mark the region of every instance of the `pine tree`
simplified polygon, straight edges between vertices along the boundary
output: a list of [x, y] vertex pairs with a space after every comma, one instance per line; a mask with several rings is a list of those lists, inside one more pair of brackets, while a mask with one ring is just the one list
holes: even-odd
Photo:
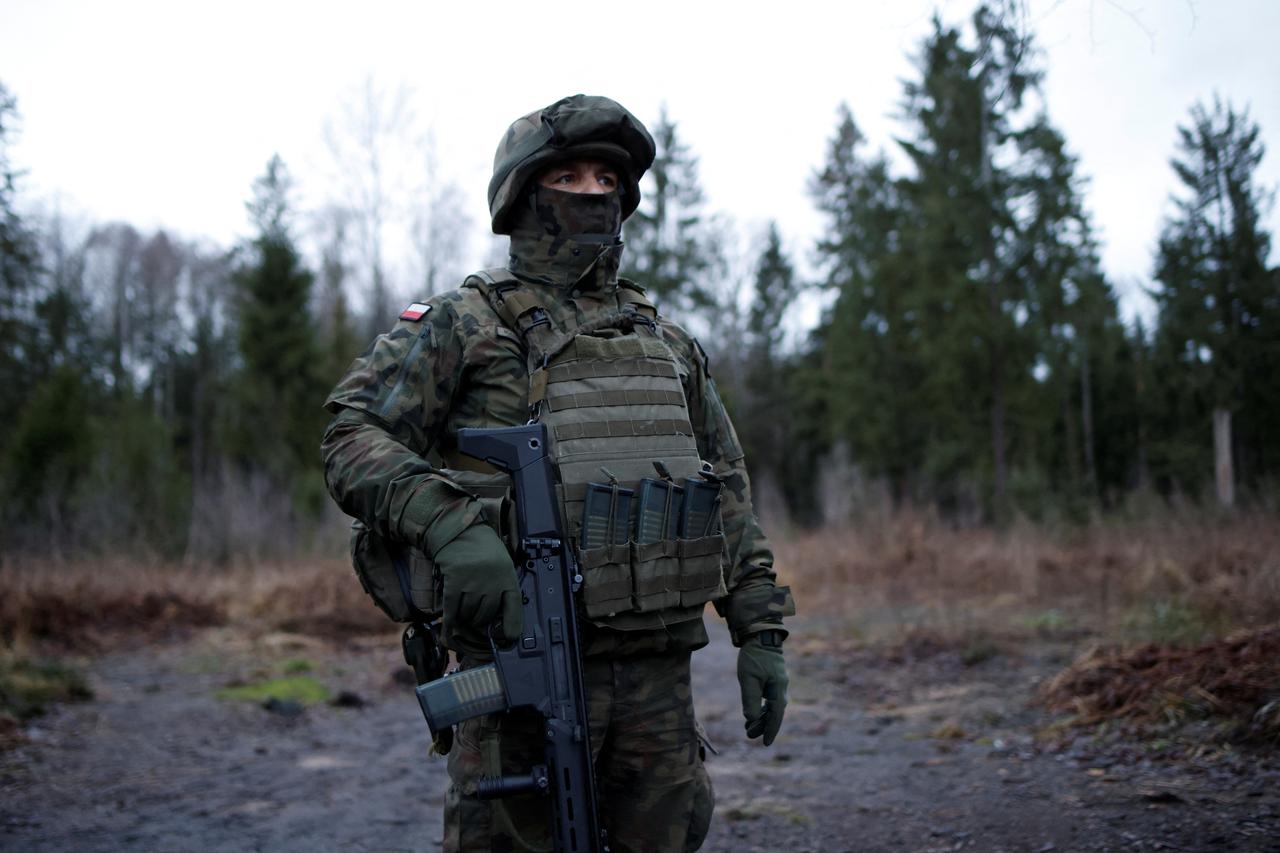
[[1000, 158], [1011, 140], [1010, 116], [1020, 105], [1028, 80], [1017, 64], [1013, 34], [1000, 28], [983, 7], [973, 16], [977, 47], [965, 47], [960, 32], [935, 18], [933, 35], [927, 40], [920, 59], [921, 80], [907, 84], [905, 111], [915, 128], [914, 139], [902, 142], [916, 173], [901, 186], [911, 217], [919, 217], [904, 235], [917, 279], [925, 284], [911, 308], [921, 318], [921, 348], [927, 368], [922, 377], [926, 411], [948, 414], [928, 438], [924, 471], [947, 503], [972, 512], [980, 483], [987, 483], [986, 503], [998, 517], [1007, 513], [1010, 384], [1029, 367], [1015, 317], [1022, 302], [1006, 262], [1012, 230], [1009, 204], [1010, 173]]
[[706, 278], [716, 264], [714, 249], [705, 232], [706, 221], [703, 212], [704, 198], [698, 178], [697, 159], [679, 137], [677, 125], [668, 117], [665, 105], [652, 129], [656, 147], [655, 160], [644, 179], [642, 204], [629, 219], [625, 227], [626, 249], [622, 260], [628, 273], [646, 288], [668, 312], [708, 310], [714, 306], [716, 292]]
[[752, 303], [748, 312], [747, 329], [753, 360], [762, 364], [774, 363], [778, 360], [784, 331], [783, 319], [797, 292], [797, 284], [794, 268], [784, 251], [776, 222], [771, 221], [768, 226], [764, 247], [756, 264]]
[[1112, 291], [1102, 275], [1074, 163], [1060, 134], [1031, 105], [1040, 80], [1030, 36], [1009, 26], [1008, 19], [983, 5], [972, 18], [972, 40], [937, 19], [919, 58], [920, 78], [905, 85], [904, 115], [911, 133], [899, 142], [911, 162], [908, 175], [895, 179], [883, 154], [867, 156], [864, 139], [847, 108], [842, 108], [825, 166], [812, 180], [811, 193], [829, 225], [818, 247], [823, 283], [835, 296], [812, 341], [821, 365], [820, 410], [829, 425], [826, 442], [846, 444], [863, 474], [885, 478], [895, 499], [931, 500], [962, 518], [1006, 518], [1016, 506], [1035, 513], [1049, 509], [1060, 492], [1082, 508], [1104, 487], [1125, 479], [1114, 462], [1127, 432], [1103, 433], [1099, 420], [1113, 423], [1116, 409], [1099, 406], [1099, 394], [1119, 388], [1125, 339]]
[[1231, 451], [1240, 483], [1254, 485], [1280, 467], [1280, 352], [1280, 292], [1276, 270], [1268, 268], [1271, 236], [1261, 224], [1273, 195], [1256, 184], [1256, 172], [1264, 153], [1258, 125], [1243, 111], [1216, 99], [1211, 109], [1200, 103], [1191, 108], [1190, 125], [1178, 127], [1178, 156], [1171, 163], [1181, 184], [1181, 193], [1172, 197], [1174, 212], [1165, 222], [1159, 240], [1155, 276], [1159, 284], [1155, 296], [1160, 316], [1155, 345], [1162, 427], [1153, 463], [1165, 484], [1196, 489], [1212, 470], [1211, 419], [1215, 411], [1229, 413]]
[[[1041, 480], [1040, 495], [1021, 495], [1024, 511], [1028, 497], [1043, 502], [1051, 487], [1078, 517], [1102, 497], [1104, 489], [1114, 491], [1133, 478], [1132, 459], [1137, 450], [1131, 374], [1124, 369], [1129, 347], [1113, 290], [1102, 273], [1091, 222], [1083, 203], [1083, 183], [1076, 173], [1077, 159], [1068, 152], [1063, 136], [1042, 116], [1016, 135], [1020, 159], [1013, 190], [1019, 200], [1012, 268], [1025, 296], [1027, 328], [1036, 358], [1021, 421], [1035, 455], [1024, 458], [1024, 468]], [[1100, 418], [1111, 427], [1098, 429]]]
[[265, 172], [255, 183], [247, 208], [257, 233], [235, 278], [239, 289], [239, 352], [243, 363], [238, 388], [241, 405], [235, 437], [235, 452], [242, 460], [266, 472], [277, 485], [292, 484], [297, 496], [312, 500], [311, 490], [301, 482], [314, 479], [316, 442], [322, 426], [323, 381], [317, 375], [318, 357], [309, 308], [313, 275], [304, 267], [289, 231], [291, 182], [281, 158], [273, 156]]
[[921, 368], [917, 317], [910, 307], [918, 281], [904, 273], [903, 241], [904, 203], [883, 153], [863, 158], [864, 138], [847, 106], [841, 105], [837, 130], [829, 145], [826, 165], [812, 179], [809, 191], [828, 221], [826, 236], [818, 244], [823, 286], [836, 295], [813, 340], [822, 353], [821, 383], [817, 390], [827, 399], [821, 408], [828, 426], [825, 444], [846, 443], [861, 471], [873, 477], [887, 477], [893, 494], [901, 499], [910, 491], [913, 475], [919, 471], [929, 418], [920, 417], [919, 400], [915, 395]]
[[[9, 148], [17, 131], [19, 117], [16, 98], [0, 82], [0, 410], [12, 413], [18, 410], [30, 391], [32, 383], [29, 364], [36, 336], [33, 308], [37, 295], [37, 281], [40, 267], [37, 236], [17, 210], [18, 183], [22, 174], [11, 161]], [[7, 418], [5, 425], [0, 427], [0, 448], [8, 434], [11, 420]]]
[[788, 462], [792, 454], [790, 419], [778, 415], [794, 409], [790, 391], [785, 381], [786, 362], [782, 349], [785, 316], [797, 292], [796, 273], [783, 248], [776, 223], [770, 222], [764, 244], [755, 266], [753, 297], [747, 318], [744, 361], [736, 422], [753, 478], [761, 489], [781, 489], [790, 504]]
[[1026, 208], [1036, 206], [1028, 176], [1036, 165], [1021, 149], [1039, 118], [1029, 114], [1030, 96], [1038, 94], [1039, 76], [1030, 35], [1011, 26], [1008, 19], [981, 5], [972, 18], [973, 47], [966, 46], [958, 29], [944, 26], [938, 19], [920, 57], [921, 79], [906, 86], [905, 114], [916, 132], [903, 143], [915, 173], [900, 184], [909, 219], [904, 238], [920, 298], [909, 308], [920, 322], [924, 410], [947, 414], [927, 442], [925, 472], [959, 510], [980, 502], [994, 518], [1006, 518], [1013, 508], [1011, 476], [1034, 483], [1034, 491], [1050, 488], [1040, 465], [1036, 430], [1024, 428], [1043, 408], [1033, 381], [1041, 355], [1036, 313], [1058, 298], [1027, 278], [1024, 260], [1040, 251], [1039, 238], [1027, 233]]
[[[16, 419], [6, 467], [11, 483], [5, 490], [13, 496], [13, 532], [45, 549], [60, 532], [76, 527], [79, 500], [96, 466], [100, 420], [109, 408], [100, 390], [104, 382], [100, 367], [103, 353], [93, 329], [83, 282], [84, 252], [68, 244], [63, 221], [57, 215], [40, 228], [40, 256], [45, 259], [24, 367], [31, 389]], [[76, 544], [84, 543], [84, 537], [77, 535]]]

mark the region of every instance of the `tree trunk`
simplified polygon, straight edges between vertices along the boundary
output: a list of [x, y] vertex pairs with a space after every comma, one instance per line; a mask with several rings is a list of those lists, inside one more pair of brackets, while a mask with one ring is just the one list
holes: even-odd
[[1003, 363], [1004, 349], [1002, 337], [1001, 309], [997, 268], [995, 225], [991, 154], [989, 148], [987, 123], [986, 70], [985, 64], [980, 73], [980, 89], [983, 94], [980, 121], [981, 180], [988, 209], [985, 214], [990, 218], [985, 229], [986, 244], [984, 250], [987, 281], [989, 346], [991, 393], [990, 415], [993, 456], [993, 507], [996, 520], [1003, 523], [1007, 512], [1007, 475], [1005, 449], [1005, 430], [1006, 410]]
[[1137, 449], [1135, 480], [1135, 488], [1141, 493], [1149, 490], [1151, 483], [1147, 444], [1146, 415], [1147, 407], [1145, 370], [1146, 364], [1146, 346], [1145, 337], [1140, 326], [1137, 335], [1137, 343], [1134, 360], [1133, 387], [1136, 398], [1136, 433]]
[[1096, 499], [1098, 481], [1095, 451], [1090, 362], [1087, 344], [1081, 339], [1080, 350], [1081, 414], [1086, 486], [1090, 496]]
[[1060, 403], [1063, 426], [1063, 434], [1064, 456], [1066, 460], [1069, 490], [1073, 496], [1079, 489], [1081, 477], [1080, 468], [1080, 450], [1078, 442], [1077, 428], [1072, 403], [1072, 388], [1067, 365], [1064, 358], [1053, 370], [1053, 375], [1063, 377], [1060, 387], [1061, 395]]
[[1218, 408], [1213, 411], [1213, 424], [1215, 455], [1216, 490], [1219, 504], [1222, 508], [1229, 509], [1234, 506], [1234, 477], [1232, 457], [1231, 422], [1231, 413], [1229, 409]]
[[990, 412], [993, 456], [993, 504], [997, 520], [1003, 521], [1007, 508], [1007, 474], [1005, 450], [1006, 441], [1005, 434], [1006, 408], [1004, 391], [1003, 355], [1002, 348], [996, 347], [992, 353], [991, 375], [992, 393]]

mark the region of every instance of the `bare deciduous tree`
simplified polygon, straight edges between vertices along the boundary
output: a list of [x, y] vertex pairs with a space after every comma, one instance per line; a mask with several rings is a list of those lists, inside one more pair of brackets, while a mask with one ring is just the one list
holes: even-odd
[[464, 204], [461, 189], [454, 182], [432, 180], [433, 169], [428, 175], [428, 182], [413, 213], [411, 238], [419, 268], [419, 281], [423, 289], [417, 296], [427, 297], [454, 286], [459, 282], [462, 274], [460, 268], [467, 246], [467, 236], [473, 223], [463, 210]]
[[404, 209], [404, 191], [415, 184], [411, 177], [416, 158], [413, 153], [418, 143], [408, 87], [400, 85], [391, 90], [382, 88], [370, 77], [365, 80], [359, 92], [344, 103], [338, 116], [325, 124], [324, 138], [333, 162], [333, 183], [339, 202], [350, 208], [362, 263], [356, 277], [365, 295], [364, 306], [371, 331], [380, 331], [389, 316], [394, 295], [388, 279], [387, 258], [388, 224], [398, 220]]

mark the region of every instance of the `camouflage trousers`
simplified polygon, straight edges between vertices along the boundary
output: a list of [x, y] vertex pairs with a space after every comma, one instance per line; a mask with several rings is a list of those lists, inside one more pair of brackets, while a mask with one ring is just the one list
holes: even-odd
[[[678, 654], [615, 659], [586, 659], [585, 664], [591, 738], [602, 823], [614, 853], [698, 850], [706, 836], [715, 800], [704, 764], [705, 755], [696, 731], [690, 679], [689, 652]], [[533, 795], [483, 802], [474, 795], [480, 777], [521, 772], [544, 760], [538, 715], [518, 711], [475, 718], [460, 724], [447, 762], [451, 783], [446, 797], [443, 848], [447, 853], [466, 851], [550, 851], [546, 798]]]

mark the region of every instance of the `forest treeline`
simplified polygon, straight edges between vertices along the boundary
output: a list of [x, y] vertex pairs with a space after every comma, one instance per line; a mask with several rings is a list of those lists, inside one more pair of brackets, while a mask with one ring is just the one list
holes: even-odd
[[[648, 287], [664, 311], [692, 326], [711, 355], [712, 372], [734, 416], [762, 501], [799, 523], [812, 524], [907, 504], [931, 508], [959, 524], [1000, 523], [1015, 517], [1080, 520], [1122, 508], [1136, 497], [1273, 505], [1280, 488], [1280, 271], [1270, 266], [1270, 236], [1262, 225], [1272, 194], [1255, 179], [1264, 146], [1247, 110], [1217, 98], [1194, 106], [1176, 134], [1169, 207], [1154, 254], [1152, 319], [1125, 322], [1100, 258], [1077, 161], [1052, 121], [1040, 85], [1043, 69], [1030, 35], [983, 6], [962, 26], [936, 19], [901, 95], [901, 137], [878, 149], [862, 135], [851, 109], [840, 107], [823, 163], [814, 164], [809, 192], [826, 225], [811, 252], [815, 273], [800, 274], [775, 225], [750, 236], [707, 208], [694, 154], [665, 110], [651, 126], [659, 150], [638, 213], [626, 224], [624, 273]], [[286, 165], [275, 156], [245, 195], [254, 238], [229, 248], [115, 222], [74, 229], [60, 215], [27, 213], [12, 145], [20, 114], [15, 94], [0, 86], [0, 455], [0, 551], [134, 550], [200, 562], [295, 551], [334, 542], [334, 511], [324, 492], [317, 444], [327, 417], [320, 404], [353, 356], [394, 319], [389, 293], [416, 297], [447, 287], [460, 219], [448, 216], [446, 191], [421, 229], [425, 274], [416, 282], [389, 282], [379, 243], [359, 209], [297, 210]], [[788, 313], [805, 290], [823, 294], [822, 317], [799, 341], [784, 334]], [[322, 246], [310, 258], [298, 246], [299, 221], [324, 221]]]

